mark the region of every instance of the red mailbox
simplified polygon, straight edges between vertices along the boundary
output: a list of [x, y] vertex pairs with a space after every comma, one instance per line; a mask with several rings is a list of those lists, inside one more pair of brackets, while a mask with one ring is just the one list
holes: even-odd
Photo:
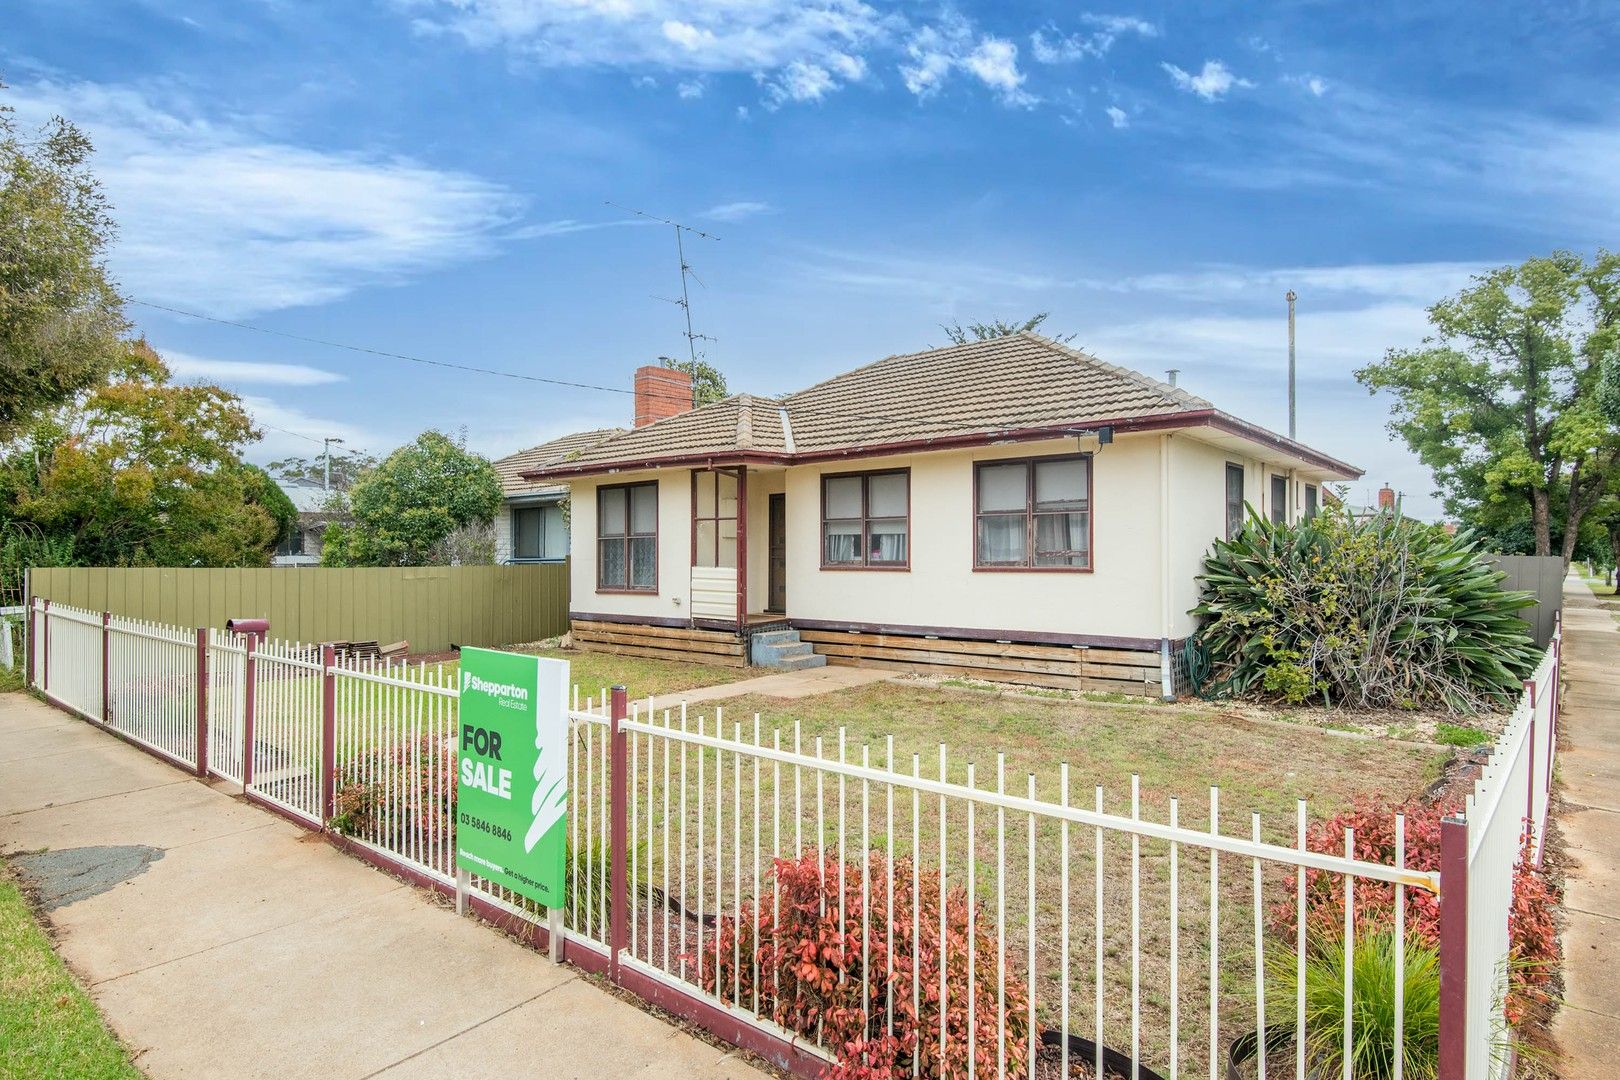
[[233, 618], [226, 621], [226, 629], [228, 633], [245, 636], [250, 636], [262, 641], [265, 637], [269, 628], [269, 621], [264, 618]]

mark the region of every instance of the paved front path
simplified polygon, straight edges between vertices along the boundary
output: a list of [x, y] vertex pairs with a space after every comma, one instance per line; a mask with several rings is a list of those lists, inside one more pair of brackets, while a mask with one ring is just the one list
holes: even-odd
[[1563, 1080], [1596, 1080], [1620, 1075], [1620, 630], [1611, 611], [1601, 608], [1587, 585], [1572, 577], [1565, 583], [1563, 624], [1566, 690], [1561, 713], [1561, 748], [1557, 763], [1565, 809], [1559, 820], [1570, 860], [1566, 884], [1565, 999], [1553, 1029], [1565, 1057], [1560, 1074]]
[[723, 700], [749, 695], [758, 695], [784, 699], [798, 699], [894, 679], [894, 673], [875, 669], [830, 665], [798, 671], [785, 671], [738, 681], [668, 694], [653, 700], [654, 709], [676, 708], [683, 702], [693, 703]]
[[221, 793], [63, 713], [16, 693], [0, 695], [0, 852], [15, 856], [20, 869], [46, 886], [59, 949], [148, 1074], [155, 1077], [604, 1077], [759, 1077], [757, 1069], [601, 991], [575, 973], [342, 854], [302, 829]]

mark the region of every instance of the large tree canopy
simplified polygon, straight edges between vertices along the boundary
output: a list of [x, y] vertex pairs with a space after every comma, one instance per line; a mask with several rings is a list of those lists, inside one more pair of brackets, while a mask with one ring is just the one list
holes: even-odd
[[87, 167], [92, 148], [86, 136], [58, 117], [38, 132], [20, 132], [10, 107], [0, 104], [0, 440], [15, 435], [35, 412], [63, 403], [102, 380], [123, 355], [125, 326], [119, 297], [105, 270], [104, 254], [115, 232], [101, 187]]
[[1427, 312], [1434, 332], [1418, 349], [1390, 349], [1384, 359], [1357, 371], [1357, 378], [1371, 391], [1388, 390], [1396, 396], [1390, 425], [1433, 471], [1449, 513], [1470, 522], [1513, 515], [1515, 505], [1528, 521], [1536, 554], [1560, 554], [1567, 564], [1579, 543], [1583, 519], [1614, 486], [1620, 457], [1620, 435], [1600, 405], [1599, 384], [1605, 358], [1615, 349], [1620, 307], [1620, 255], [1602, 251], [1591, 263], [1567, 251], [1481, 274], [1458, 295], [1439, 301]]
[[46, 538], [64, 559], [76, 565], [263, 566], [287, 525], [287, 502], [262, 471], [241, 462], [239, 452], [259, 435], [236, 396], [213, 385], [171, 385], [167, 368], [144, 342], [127, 343], [124, 355], [107, 381], [71, 403], [39, 414], [0, 458], [0, 505], [13, 520], [31, 525], [30, 534]]
[[442, 559], [446, 541], [461, 530], [489, 524], [502, 504], [498, 477], [490, 463], [442, 433], [430, 430], [388, 456], [380, 465], [360, 475], [349, 492], [353, 526], [332, 525], [326, 531], [322, 555], [322, 565], [355, 566], [429, 565]]

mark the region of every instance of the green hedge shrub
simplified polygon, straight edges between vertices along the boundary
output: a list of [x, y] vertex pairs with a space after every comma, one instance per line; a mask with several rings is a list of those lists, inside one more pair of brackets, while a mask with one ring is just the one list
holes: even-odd
[[1327, 510], [1294, 525], [1277, 525], [1252, 514], [1244, 531], [1230, 541], [1217, 541], [1203, 563], [1197, 642], [1207, 654], [1206, 691], [1280, 699], [1291, 704], [1315, 703], [1364, 708], [1439, 708], [1466, 713], [1513, 698], [1539, 659], [1519, 610], [1535, 603], [1531, 594], [1502, 589], [1503, 574], [1482, 558], [1472, 538], [1386, 512], [1359, 523], [1341, 511]]

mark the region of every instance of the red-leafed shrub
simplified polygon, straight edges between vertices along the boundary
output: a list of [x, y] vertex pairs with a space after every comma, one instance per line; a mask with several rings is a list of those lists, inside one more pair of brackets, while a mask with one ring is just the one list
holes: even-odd
[[348, 759], [340, 769], [332, 827], [343, 833], [360, 836], [387, 846], [421, 839], [424, 844], [432, 844], [452, 827], [457, 787], [455, 750], [447, 740], [424, 736], [390, 748], [368, 750]]
[[[1402, 813], [1406, 820], [1405, 867], [1429, 873], [1440, 869], [1440, 824], [1449, 811], [1439, 805], [1413, 801], [1397, 806], [1359, 798], [1351, 808], [1307, 829], [1307, 847], [1314, 852], [1344, 855], [1346, 829], [1354, 829], [1354, 858], [1393, 866], [1395, 853], [1394, 815]], [[1509, 991], [1503, 1008], [1510, 1023], [1517, 1023], [1531, 1005], [1542, 1000], [1560, 954], [1553, 912], [1559, 901], [1557, 890], [1524, 857], [1514, 871], [1514, 894], [1509, 916]], [[1305, 873], [1306, 922], [1311, 941], [1333, 941], [1344, 934], [1344, 877], [1312, 868]], [[1357, 878], [1354, 890], [1356, 933], [1394, 929], [1394, 885]], [[1436, 948], [1439, 941], [1439, 901], [1423, 889], [1406, 889], [1406, 933], [1410, 939]], [[1271, 909], [1272, 929], [1292, 941], [1296, 924], [1295, 879], [1288, 879], [1289, 898]]]
[[[862, 908], [862, 867], [819, 852], [774, 861], [774, 888], [743, 908], [741, 919], [721, 918], [716, 942], [697, 960], [704, 989], [751, 1007], [757, 991], [760, 1012], [787, 1029], [810, 1037], [819, 1033], [838, 1059], [832, 1080], [862, 1080], [911, 1075], [914, 1057], [921, 1076], [968, 1077], [970, 1028], [977, 1075], [997, 1074], [999, 1025], [995, 928], [975, 906], [973, 927], [975, 996], [973, 1016], [968, 1012], [968, 898], [963, 888], [948, 889], [945, 899], [945, 950], [940, 951], [940, 895], [938, 874], [916, 871], [909, 859], [894, 859], [894, 906], [890, 909], [887, 893], [889, 858], [876, 850], [867, 856], [869, 911]], [[1007, 1073], [1023, 1073], [1028, 1051], [1027, 989], [1009, 973], [1004, 992]], [[944, 961], [946, 998], [942, 1021], [939, 992]], [[914, 878], [920, 889], [920, 904], [912, 905]], [[917, 1008], [912, 1004], [914, 969], [917, 974]], [[946, 1031], [942, 1064], [939, 1033]]]

